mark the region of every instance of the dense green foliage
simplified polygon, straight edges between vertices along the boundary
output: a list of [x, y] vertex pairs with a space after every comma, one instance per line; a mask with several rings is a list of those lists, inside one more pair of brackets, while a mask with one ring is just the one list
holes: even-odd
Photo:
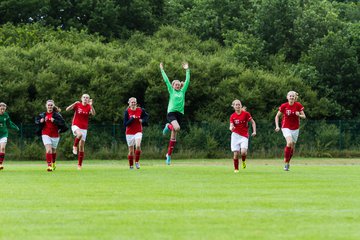
[[0, 211], [2, 221], [0, 235], [0, 239], [47, 239], [51, 238], [60, 239], [215, 239], [266, 239], [270, 240], [289, 239], [314, 239], [318, 240], [339, 239], [355, 240], [360, 238], [359, 222], [360, 218], [359, 159], [348, 160], [342, 159], [309, 159], [303, 160], [297, 159], [290, 172], [283, 172], [281, 160], [249, 161], [246, 169], [234, 174], [231, 160], [192, 160], [178, 161], [169, 167], [158, 161], [142, 161], [142, 169], [129, 171], [126, 161], [85, 161], [82, 172], [77, 170], [75, 162], [64, 163], [59, 161], [56, 172], [46, 172], [46, 163], [24, 163], [14, 162], [6, 164], [1, 174], [2, 185], [0, 192], [2, 201]]

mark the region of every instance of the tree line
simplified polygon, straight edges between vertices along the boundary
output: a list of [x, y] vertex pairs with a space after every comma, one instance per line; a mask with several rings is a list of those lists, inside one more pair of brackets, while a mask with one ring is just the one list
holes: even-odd
[[43, 110], [45, 101], [51, 97], [63, 109], [87, 91], [94, 100], [94, 105], [100, 109], [93, 122], [120, 122], [129, 97], [136, 96], [140, 104], [148, 110], [154, 123], [165, 121], [167, 98], [167, 92], [158, 68], [159, 62], [164, 62], [166, 72], [171, 79], [183, 79], [185, 75], [181, 68], [181, 61], [188, 61], [192, 72], [190, 87], [186, 97], [185, 117], [193, 121], [227, 121], [232, 109], [230, 105], [233, 99], [239, 98], [256, 119], [272, 120], [279, 104], [283, 102], [289, 89], [300, 93], [300, 99], [308, 116], [313, 119], [359, 119], [357, 108], [360, 96], [360, 5], [357, 1], [303, 0], [174, 0], [170, 1], [154, 0], [108, 0], [104, 1], [92, 0], [69, 1], [49, 0], [18, 1], [6, 0], [0, 2], [0, 100], [7, 103], [14, 121], [28, 123], [33, 121], [34, 113]]

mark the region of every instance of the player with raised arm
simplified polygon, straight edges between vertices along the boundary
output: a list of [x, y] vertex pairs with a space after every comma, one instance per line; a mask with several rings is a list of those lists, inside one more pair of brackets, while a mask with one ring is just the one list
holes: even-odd
[[78, 155], [78, 169], [81, 170], [84, 157], [84, 148], [87, 135], [88, 124], [90, 115], [94, 116], [96, 112], [93, 106], [93, 101], [88, 94], [83, 94], [81, 98], [81, 102], [77, 101], [72, 104], [66, 108], [66, 111], [74, 110], [74, 116], [72, 121], [72, 125], [71, 129], [75, 137], [73, 148], [73, 154]]
[[175, 146], [176, 142], [176, 136], [180, 129], [180, 125], [184, 114], [185, 98], [185, 94], [189, 86], [190, 80], [190, 71], [188, 63], [183, 63], [182, 66], [186, 73], [186, 78], [183, 84], [178, 80], [172, 80], [171, 84], [164, 70], [163, 63], [160, 63], [160, 68], [163, 79], [167, 87], [169, 94], [169, 101], [167, 111], [167, 120], [168, 122], [163, 130], [164, 136], [167, 132], [171, 131], [170, 140], [169, 139], [168, 150], [166, 156], [166, 164], [170, 166], [171, 160], [171, 156]]

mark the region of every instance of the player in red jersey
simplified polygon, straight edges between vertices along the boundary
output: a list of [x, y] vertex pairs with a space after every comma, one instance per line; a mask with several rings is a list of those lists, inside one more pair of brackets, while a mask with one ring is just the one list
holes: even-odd
[[75, 155], [78, 154], [78, 169], [81, 170], [84, 157], [84, 147], [87, 135], [88, 123], [89, 119], [89, 115], [95, 115], [95, 110], [93, 106], [93, 101], [88, 94], [83, 94], [81, 98], [81, 102], [77, 101], [66, 108], [66, 111], [74, 110], [74, 116], [72, 121], [72, 125], [71, 129], [75, 137], [73, 148], [73, 152]]
[[248, 140], [249, 136], [248, 129], [249, 129], [248, 122], [251, 122], [253, 131], [251, 136], [256, 136], [256, 124], [249, 112], [246, 111], [242, 106], [241, 101], [236, 99], [232, 102], [232, 106], [235, 111], [230, 117], [230, 126], [229, 128], [232, 133], [231, 138], [231, 151], [234, 153], [233, 158], [234, 168], [234, 172], [239, 172], [239, 154], [241, 153], [242, 162], [242, 166], [245, 170], [246, 166], [246, 159], [248, 147]]
[[[124, 112], [124, 125], [126, 128], [126, 138], [128, 146], [129, 151], [128, 156], [129, 165], [130, 169], [133, 169], [133, 161], [135, 156], [135, 165], [136, 169], [140, 169], [140, 163], [139, 163], [141, 151], [142, 131], [142, 126], [147, 123], [148, 118], [148, 114], [146, 113], [144, 109], [137, 106], [137, 100], [135, 97], [131, 97], [128, 102], [129, 106]], [[135, 151], [133, 150], [135, 145]]]
[[289, 164], [294, 152], [295, 147], [299, 134], [300, 117], [305, 120], [306, 116], [304, 112], [304, 108], [297, 100], [299, 94], [294, 91], [289, 91], [287, 95], [288, 102], [281, 105], [275, 117], [275, 123], [276, 127], [275, 130], [277, 133], [280, 129], [279, 124], [279, 119], [282, 115], [281, 129], [284, 136], [286, 140], [286, 146], [284, 149], [284, 164], [285, 162], [284, 170], [289, 171], [290, 164]]
[[53, 100], [47, 100], [46, 105], [46, 112], [41, 113], [35, 118], [35, 122], [39, 127], [37, 131], [38, 135], [42, 135], [42, 140], [46, 151], [47, 171], [52, 171], [56, 169], [56, 151], [60, 138], [59, 133], [67, 131], [68, 129], [63, 118], [60, 113], [61, 110], [55, 104]]

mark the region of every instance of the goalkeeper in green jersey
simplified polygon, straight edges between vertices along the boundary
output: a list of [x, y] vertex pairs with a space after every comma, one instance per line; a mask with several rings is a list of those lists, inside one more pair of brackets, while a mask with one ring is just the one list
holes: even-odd
[[5, 103], [1, 102], [0, 103], [0, 170], [4, 169], [3, 168], [3, 164], [5, 157], [5, 150], [7, 142], [8, 134], [8, 127], [9, 127], [18, 131], [19, 131], [19, 129], [11, 120], [7, 112], [6, 111], [7, 106]]
[[167, 132], [171, 131], [170, 142], [169, 140], [168, 151], [166, 155], [166, 164], [170, 166], [172, 152], [176, 143], [176, 133], [180, 130], [180, 126], [181, 120], [184, 114], [185, 98], [185, 94], [189, 86], [190, 80], [190, 71], [188, 63], [183, 63], [182, 66], [185, 71], [186, 69], [186, 79], [184, 83], [183, 83], [178, 80], [172, 80], [171, 84], [164, 70], [163, 63], [160, 63], [160, 68], [163, 79], [166, 84], [169, 94], [169, 101], [167, 111], [167, 119], [168, 123], [165, 126], [163, 132], [164, 136]]

